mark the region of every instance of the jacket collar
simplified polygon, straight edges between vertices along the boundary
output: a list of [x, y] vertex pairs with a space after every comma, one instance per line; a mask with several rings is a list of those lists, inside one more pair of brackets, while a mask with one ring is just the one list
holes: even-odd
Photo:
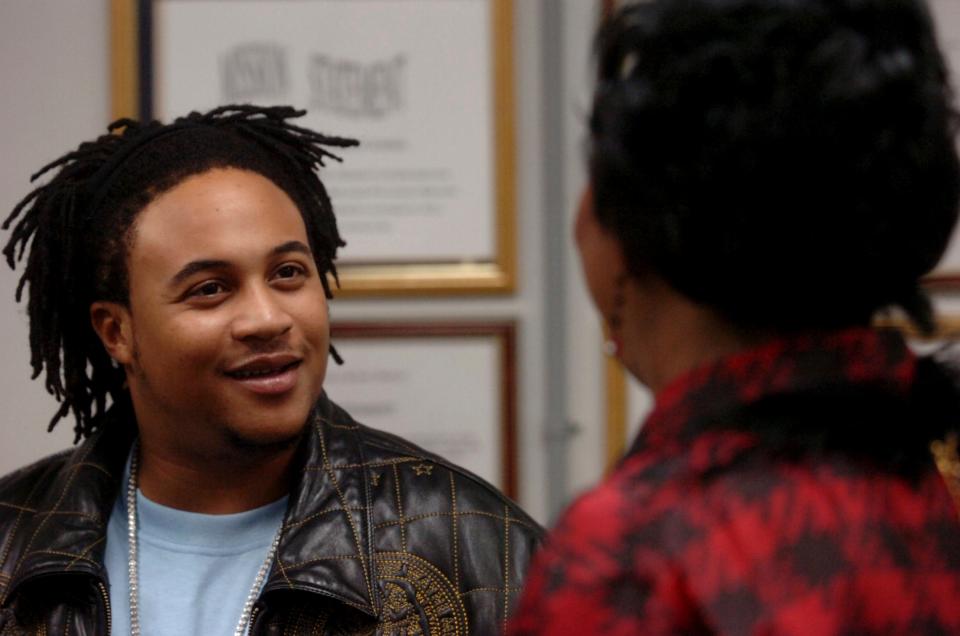
[[[264, 588], [264, 594], [284, 590], [310, 591], [339, 601], [375, 617], [379, 607], [372, 572], [372, 532], [370, 496], [356, 422], [323, 395], [318, 402], [306, 427], [299, 456], [301, 478], [292, 489], [276, 560]], [[84, 574], [106, 579], [103, 563], [107, 522], [122, 482], [124, 466], [135, 434], [129, 418], [108, 411], [97, 433], [69, 454], [53, 475], [37, 484], [43, 489], [17, 537], [17, 545], [6, 546], [16, 561], [4, 599], [27, 580], [48, 575]]]
[[27, 500], [20, 527], [12, 536], [13, 545], [7, 546], [10, 560], [15, 560], [4, 600], [23, 583], [33, 578], [55, 574], [87, 574], [104, 579], [103, 557], [105, 549], [106, 525], [121, 483], [126, 457], [134, 436], [134, 431], [127, 418], [120, 418], [112, 411], [104, 415], [98, 431], [79, 447], [65, 452], [62, 461], [52, 461], [49, 473], [38, 478]]
[[893, 329], [852, 328], [842, 331], [806, 334], [774, 340], [759, 347], [724, 358], [683, 375], [667, 385], [657, 394], [653, 411], [647, 419], [630, 452], [634, 452], [652, 443], [688, 442], [719, 416], [773, 397], [830, 392], [852, 386], [875, 388], [891, 395], [905, 395], [910, 391], [916, 372], [916, 358], [907, 347], [901, 335]]
[[358, 435], [359, 427], [350, 416], [323, 395], [314, 409], [303, 440], [301, 459], [301, 478], [292, 490], [276, 561], [264, 588], [264, 594], [285, 589], [306, 590], [336, 599], [372, 616], [378, 615], [380, 606], [373, 574], [373, 539], [372, 504], [361, 443]]

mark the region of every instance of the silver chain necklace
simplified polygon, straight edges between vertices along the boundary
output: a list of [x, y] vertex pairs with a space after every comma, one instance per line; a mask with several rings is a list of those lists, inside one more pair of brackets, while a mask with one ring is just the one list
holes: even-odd
[[[126, 499], [128, 538], [128, 570], [130, 617], [130, 626], [131, 636], [141, 636], [138, 603], [139, 596], [138, 581], [137, 503], [138, 460], [139, 444], [135, 442], [132, 454]], [[274, 537], [265, 559], [261, 565], [246, 600], [237, 625], [234, 631], [234, 636], [244, 636], [249, 628], [249, 622], [254, 604], [277, 551], [282, 529], [282, 523]]]

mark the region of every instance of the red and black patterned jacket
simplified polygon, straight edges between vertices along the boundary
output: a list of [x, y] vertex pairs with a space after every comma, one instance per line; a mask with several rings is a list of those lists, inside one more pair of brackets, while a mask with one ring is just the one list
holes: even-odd
[[654, 410], [633, 447], [612, 475], [570, 507], [537, 557], [509, 633], [513, 636], [536, 634], [789, 634], [960, 634], [960, 517], [927, 448], [908, 441], [934, 411], [924, 392], [924, 365], [935, 364], [912, 356], [897, 333], [855, 330], [777, 342], [692, 372], [659, 392]]

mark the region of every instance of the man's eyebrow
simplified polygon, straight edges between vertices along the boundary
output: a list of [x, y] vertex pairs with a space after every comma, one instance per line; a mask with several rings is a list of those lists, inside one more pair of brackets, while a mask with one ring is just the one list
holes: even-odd
[[[208, 259], [202, 259], [189, 262], [176, 273], [170, 280], [170, 286], [175, 287], [179, 285], [186, 279], [199, 272], [216, 269], [224, 269], [229, 267], [230, 263], [224, 260]], [[312, 256], [312, 250], [306, 245], [300, 241], [292, 240], [281, 244], [273, 248], [270, 253], [271, 257], [287, 253], [294, 252]]]
[[271, 255], [274, 256], [291, 252], [298, 252], [312, 257], [312, 250], [306, 245], [300, 241], [292, 240], [277, 246], [271, 251]]
[[229, 262], [222, 260], [207, 259], [205, 260], [197, 260], [189, 262], [176, 273], [170, 280], [170, 286], [175, 287], [182, 283], [185, 280], [198, 272], [215, 269], [223, 269], [229, 266]]

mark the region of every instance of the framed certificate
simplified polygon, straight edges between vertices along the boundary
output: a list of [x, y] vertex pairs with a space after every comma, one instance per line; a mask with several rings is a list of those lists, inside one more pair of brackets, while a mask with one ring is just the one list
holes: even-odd
[[515, 209], [513, 103], [512, 0], [112, 0], [114, 115], [167, 120], [190, 112], [233, 103], [290, 104], [309, 111], [298, 123], [325, 133], [360, 139], [360, 148], [342, 150], [343, 164], [332, 163], [320, 173], [329, 191], [347, 247], [340, 251], [341, 295], [511, 292], [515, 277]]
[[516, 496], [516, 421], [515, 328], [513, 323], [334, 323], [331, 328], [332, 342], [345, 361], [344, 365], [329, 364], [324, 386], [328, 396], [364, 424], [396, 434], [485, 478], [511, 497]]

